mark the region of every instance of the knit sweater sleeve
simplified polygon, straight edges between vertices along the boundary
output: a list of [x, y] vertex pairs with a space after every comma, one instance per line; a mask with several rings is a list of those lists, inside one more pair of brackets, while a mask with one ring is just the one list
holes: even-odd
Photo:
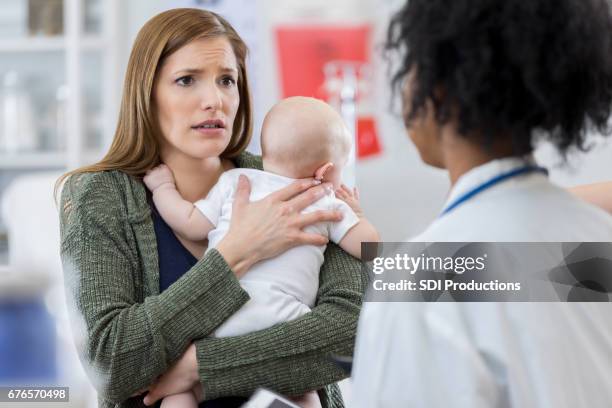
[[218, 252], [212, 250], [181, 278], [161, 294], [144, 298], [141, 256], [131, 234], [125, 200], [121, 193], [121, 184], [107, 172], [72, 176], [63, 188], [61, 202], [61, 253], [69, 308], [74, 310], [72, 322], [80, 356], [101, 397], [116, 404], [127, 400], [132, 393], [153, 383], [156, 377], [165, 372], [194, 339], [206, 336], [236, 311], [248, 300], [248, 296]]

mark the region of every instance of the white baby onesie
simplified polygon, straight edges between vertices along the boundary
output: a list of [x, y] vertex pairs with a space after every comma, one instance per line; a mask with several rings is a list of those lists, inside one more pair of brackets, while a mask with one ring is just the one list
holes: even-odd
[[[241, 286], [250, 294], [250, 300], [237, 312], [222, 324], [214, 333], [215, 337], [237, 336], [270, 327], [278, 323], [294, 319], [308, 312], [314, 305], [318, 288], [319, 271], [324, 259], [325, 246], [302, 245], [291, 249], [275, 257], [255, 264], [240, 280]], [[239, 168], [224, 172], [217, 183], [211, 190], [206, 198], [195, 203], [196, 208], [206, 216], [215, 227], [209, 234], [209, 250], [215, 247], [228, 231], [232, 214], [232, 206], [239, 175], [244, 174], [249, 178], [251, 189], [250, 201], [257, 201], [295, 181], [294, 179], [259, 170]], [[358, 217], [347, 204], [331, 193], [304, 209], [301, 213], [307, 213], [319, 210], [337, 210], [342, 212], [344, 218], [338, 222], [327, 222], [315, 224], [304, 228], [305, 232], [316, 233], [328, 237], [331, 242], [338, 243], [353, 226], [358, 223]]]

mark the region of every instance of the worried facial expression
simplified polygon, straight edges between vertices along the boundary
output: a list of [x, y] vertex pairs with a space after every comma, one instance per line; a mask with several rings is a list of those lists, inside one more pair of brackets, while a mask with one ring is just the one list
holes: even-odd
[[162, 155], [177, 154], [190, 158], [201, 159], [218, 156], [223, 152], [230, 142], [234, 122], [240, 101], [238, 86], [238, 66], [234, 52], [228, 40], [223, 37], [199, 39], [192, 41], [166, 58], [156, 78], [153, 94], [158, 121], [163, 138], [161, 146]]

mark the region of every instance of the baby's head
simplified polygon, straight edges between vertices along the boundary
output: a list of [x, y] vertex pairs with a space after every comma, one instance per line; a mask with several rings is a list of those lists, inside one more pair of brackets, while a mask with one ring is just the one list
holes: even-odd
[[335, 189], [339, 187], [341, 172], [348, 159], [351, 144], [349, 132], [339, 114], [329, 105], [317, 99], [305, 97], [290, 97], [279, 102], [268, 112], [263, 122], [261, 139], [264, 170], [288, 177], [295, 178], [315, 177], [327, 182], [333, 183]]

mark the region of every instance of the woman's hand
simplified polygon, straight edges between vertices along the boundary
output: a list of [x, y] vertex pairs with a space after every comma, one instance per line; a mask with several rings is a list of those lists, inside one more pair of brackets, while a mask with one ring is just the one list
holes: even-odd
[[254, 263], [274, 256], [298, 245], [324, 245], [328, 242], [327, 238], [320, 235], [302, 231], [306, 226], [320, 222], [330, 221], [334, 222], [343, 219], [339, 211], [317, 211], [303, 215], [300, 211], [332, 191], [329, 183], [320, 184], [320, 182], [312, 179], [299, 180], [259, 201], [249, 203], [250, 185], [246, 176], [240, 175], [233, 205], [233, 214], [228, 232], [221, 242], [217, 245], [217, 249], [237, 276], [241, 277]]
[[288, 398], [293, 402], [302, 408], [321, 408], [322, 406], [318, 395], [316, 391], [311, 391], [303, 395], [296, 397]]
[[165, 373], [149, 388], [149, 392], [145, 397], [143, 401], [145, 405], [152, 405], [166, 396], [175, 394], [191, 390], [199, 383], [198, 368], [196, 354], [196, 346], [192, 343], [178, 361]]

